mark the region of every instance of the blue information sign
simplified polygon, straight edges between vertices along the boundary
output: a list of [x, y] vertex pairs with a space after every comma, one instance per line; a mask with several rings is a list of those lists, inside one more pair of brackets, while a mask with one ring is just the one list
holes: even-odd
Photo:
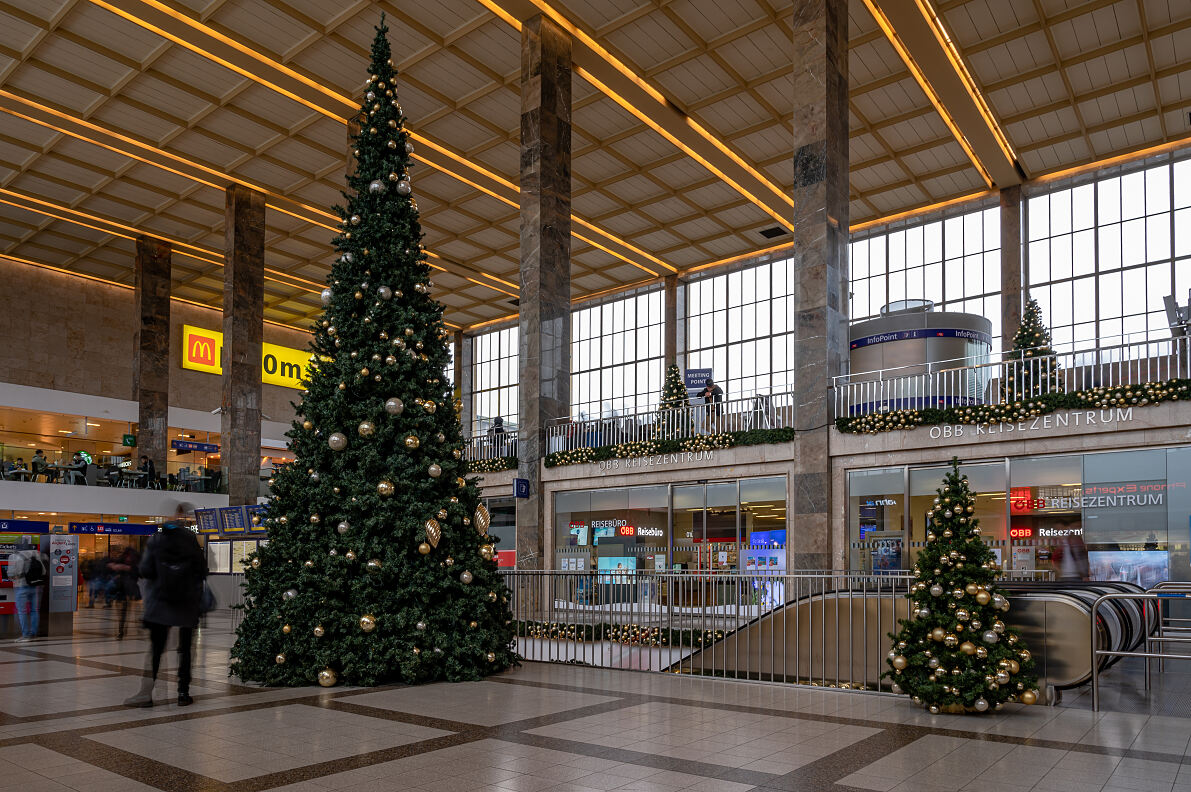
[[518, 478], [514, 478], [514, 494], [515, 498], [529, 498], [529, 483], [528, 479]]
[[196, 509], [194, 512], [197, 522], [198, 532], [204, 534], [217, 534], [219, 531], [219, 524], [217, 510], [213, 509]]
[[684, 373], [684, 384], [688, 390], [698, 390], [703, 388], [707, 381], [712, 378], [713, 370], [709, 368], [704, 369], [686, 369]]
[[246, 522], [243, 507], [239, 506], [231, 506], [218, 509], [221, 533], [228, 534], [244, 533], [246, 528]]
[[149, 525], [122, 523], [88, 523], [70, 522], [67, 533], [74, 534], [104, 534], [127, 535], [152, 535], [158, 533], [158, 525]]
[[[256, 533], [264, 533], [268, 531], [263, 524], [264, 514], [266, 508], [264, 505], [257, 504], [253, 505], [248, 505], [243, 507], [247, 517], [248, 531]], [[259, 519], [260, 523], [254, 523], [253, 518], [254, 516]]]
[[38, 521], [11, 519], [0, 520], [0, 533], [41, 534], [50, 533], [50, 524], [45, 521]]
[[195, 451], [207, 453], [218, 453], [220, 447], [216, 444], [202, 443], [190, 441], [176, 440], [171, 440], [171, 448], [181, 451]]

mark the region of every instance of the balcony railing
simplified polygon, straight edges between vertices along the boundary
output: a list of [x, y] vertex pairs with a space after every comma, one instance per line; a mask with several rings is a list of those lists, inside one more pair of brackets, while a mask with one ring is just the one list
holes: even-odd
[[836, 417], [847, 417], [903, 409], [962, 407], [1028, 399], [1048, 393], [1073, 393], [1099, 387], [1119, 387], [1191, 377], [1191, 337], [1179, 337], [1087, 349], [1021, 359], [974, 363], [964, 359], [851, 374], [833, 378], [833, 404]]
[[642, 441], [683, 439], [694, 435], [792, 427], [794, 396], [790, 391], [773, 394], [759, 394], [712, 404], [697, 404], [675, 409], [647, 409], [603, 418], [559, 421], [547, 428], [547, 453]]

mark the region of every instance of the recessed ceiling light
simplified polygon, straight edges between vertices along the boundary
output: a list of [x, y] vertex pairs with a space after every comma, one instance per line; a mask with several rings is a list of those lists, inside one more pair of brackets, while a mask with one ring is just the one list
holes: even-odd
[[101, 424], [89, 422], [85, 424], [90, 427], [99, 427], [102, 425]]

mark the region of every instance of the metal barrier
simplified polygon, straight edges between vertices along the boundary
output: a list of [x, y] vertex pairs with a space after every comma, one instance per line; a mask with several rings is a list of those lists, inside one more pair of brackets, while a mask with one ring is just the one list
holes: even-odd
[[463, 451], [466, 460], [473, 461], [516, 457], [518, 453], [518, 436], [510, 431], [501, 434], [491, 435], [480, 435], [465, 439], [465, 445]]
[[[1149, 633], [1150, 603], [1154, 603], [1161, 615], [1162, 600], [1191, 599], [1191, 584], [1166, 583], [1143, 593], [1110, 593], [1099, 596], [1092, 605], [1090, 615], [1092, 624], [1091, 635], [1091, 668], [1092, 710], [1098, 713], [1100, 702], [1099, 677], [1101, 657], [1139, 657], [1145, 660], [1144, 686], [1147, 691], [1151, 686], [1151, 660], [1158, 659], [1163, 666], [1166, 659], [1191, 660], [1191, 654], [1170, 654], [1161, 650], [1168, 643], [1186, 643], [1191, 640], [1191, 635], [1171, 637], [1167, 636], [1161, 618], [1157, 620], [1157, 636]], [[1096, 628], [1100, 606], [1108, 600], [1137, 600], [1147, 604], [1143, 606], [1143, 624], [1147, 625], [1144, 651], [1109, 650], [1100, 648], [1100, 631]], [[1152, 651], [1156, 645], [1158, 651]]]
[[573, 663], [599, 667], [737, 678], [864, 690], [881, 690], [889, 633], [896, 631], [899, 618], [908, 618], [907, 590], [915, 578], [909, 573], [882, 575], [856, 573], [710, 574], [601, 571], [595, 573], [515, 570], [502, 573], [511, 591], [518, 654], [528, 660]]

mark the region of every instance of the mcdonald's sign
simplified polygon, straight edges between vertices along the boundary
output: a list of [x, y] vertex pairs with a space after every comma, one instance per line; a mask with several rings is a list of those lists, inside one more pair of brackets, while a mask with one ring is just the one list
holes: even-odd
[[[298, 349], [263, 343], [261, 364], [262, 382], [300, 390], [309, 360], [309, 353]], [[209, 330], [183, 324], [182, 368], [214, 374], [222, 374], [222, 332]]]

